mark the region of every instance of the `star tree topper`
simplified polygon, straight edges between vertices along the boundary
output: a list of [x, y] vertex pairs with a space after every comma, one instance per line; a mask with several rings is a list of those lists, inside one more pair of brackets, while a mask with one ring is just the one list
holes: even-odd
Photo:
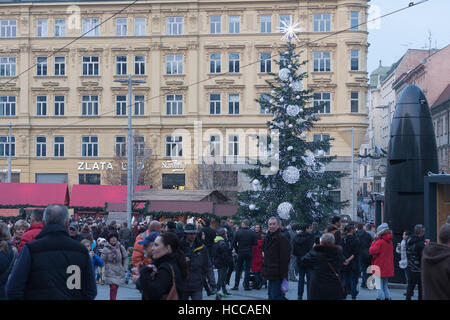
[[300, 22], [296, 21], [294, 22], [290, 21], [288, 24], [286, 21], [282, 20], [281, 22], [282, 26], [280, 28], [280, 32], [284, 33], [283, 37], [280, 39], [284, 41], [288, 39], [289, 42], [293, 40], [298, 42], [301, 40], [297, 37], [297, 33], [299, 33], [304, 30], [302, 29], [304, 28], [299, 28]]

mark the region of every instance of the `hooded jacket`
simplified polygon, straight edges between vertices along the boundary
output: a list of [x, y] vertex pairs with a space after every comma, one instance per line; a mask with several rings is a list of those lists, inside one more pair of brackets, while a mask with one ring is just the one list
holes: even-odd
[[425, 300], [450, 300], [450, 247], [446, 245], [434, 243], [431, 243], [425, 247], [422, 256], [422, 276], [423, 298]]
[[419, 273], [421, 272], [421, 267], [422, 253], [424, 249], [425, 245], [425, 241], [424, 237], [419, 237], [415, 235], [409, 237], [406, 243], [406, 249], [408, 266], [407, 267], [409, 271]]
[[339, 275], [342, 271], [344, 259], [342, 252], [342, 248], [339, 246], [323, 246], [319, 245], [315, 247], [301, 259], [303, 265], [311, 269], [311, 281], [309, 295], [309, 300], [337, 300], [344, 299], [345, 297], [341, 279], [336, 276], [335, 272]]
[[205, 245], [197, 238], [192, 246], [191, 246], [187, 240], [183, 241], [182, 245], [184, 248], [185, 254], [190, 260], [188, 263], [188, 276], [183, 286], [183, 292], [192, 292], [201, 291], [203, 287], [203, 279], [207, 277], [210, 266], [210, 261], [207, 249]]
[[134, 248], [132, 256], [132, 266], [137, 267], [141, 261], [144, 265], [148, 265], [151, 263], [151, 259], [146, 257], [145, 257], [143, 245], [138, 243], [146, 238], [145, 237], [151, 232], [148, 230], [137, 236], [134, 244]]
[[307, 254], [312, 248], [314, 244], [315, 238], [313, 234], [311, 233], [303, 232], [298, 234], [297, 234], [294, 239], [293, 250], [293, 255], [297, 258], [298, 266], [302, 267], [301, 258]]
[[384, 278], [387, 277], [394, 277], [394, 271], [393, 242], [392, 244], [393, 237], [391, 233], [389, 232], [376, 239], [372, 244], [369, 250], [369, 252], [372, 257], [372, 265], [378, 266], [380, 270], [380, 277]]
[[41, 223], [32, 224], [28, 230], [24, 233], [20, 241], [20, 242], [18, 249], [19, 254], [23, 246], [27, 243], [35, 240], [37, 236], [42, 230], [44, 227], [43, 222], [39, 222]]
[[226, 267], [233, 263], [232, 252], [232, 250], [228, 243], [224, 238], [220, 236], [216, 236], [215, 240], [214, 241], [215, 251], [214, 264], [217, 269], [221, 269]]

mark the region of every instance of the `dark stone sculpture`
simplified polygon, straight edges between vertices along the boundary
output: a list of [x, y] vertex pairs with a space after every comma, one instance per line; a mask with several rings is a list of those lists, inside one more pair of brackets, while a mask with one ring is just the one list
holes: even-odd
[[[430, 172], [438, 172], [438, 160], [435, 136], [429, 107], [425, 95], [417, 85], [408, 85], [402, 92], [397, 103], [391, 127], [388, 157], [387, 173], [385, 191], [385, 212], [384, 221], [388, 223], [394, 235], [394, 248], [402, 239], [402, 235], [405, 230], [413, 231], [415, 224], [424, 224], [424, 177]], [[395, 262], [395, 276], [392, 282], [401, 282], [404, 276], [398, 265], [399, 255], [394, 252]]]

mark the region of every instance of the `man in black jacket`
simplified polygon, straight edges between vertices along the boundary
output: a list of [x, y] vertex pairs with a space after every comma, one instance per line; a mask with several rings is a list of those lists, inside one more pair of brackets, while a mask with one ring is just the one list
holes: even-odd
[[284, 300], [285, 297], [281, 290], [281, 285], [283, 280], [287, 281], [291, 250], [289, 240], [281, 233], [280, 226], [281, 224], [279, 219], [275, 217], [271, 217], [268, 222], [269, 231], [267, 236], [263, 241], [262, 249], [264, 254], [261, 274], [263, 278], [269, 281], [268, 290], [268, 296], [269, 300]]
[[425, 238], [424, 240], [425, 229], [423, 225], [419, 224], [414, 227], [414, 234], [407, 240], [406, 247], [407, 258], [408, 264], [407, 268], [408, 274], [408, 285], [406, 295], [406, 300], [411, 300], [416, 285], [418, 285], [418, 289], [419, 293], [418, 299], [422, 300], [421, 265], [422, 261], [422, 253], [424, 249], [425, 245]]
[[23, 247], [9, 278], [6, 289], [8, 299], [13, 300], [88, 300], [94, 299], [97, 293], [94, 271], [89, 253], [84, 245], [77, 241], [72, 240], [69, 236], [67, 229], [69, 222], [69, 216], [67, 207], [59, 205], [49, 205], [44, 213], [44, 228], [34, 241], [28, 243]]
[[215, 293], [215, 279], [213, 267], [214, 263], [214, 252], [213, 254], [214, 242], [216, 237], [216, 233], [210, 226], [210, 219], [206, 218], [203, 221], [203, 228], [199, 231], [202, 235], [203, 242], [208, 250], [208, 254], [210, 259], [210, 266], [208, 279], [213, 279], [214, 281], [209, 286], [207, 282], [208, 281], [204, 281], [204, 287], [206, 291], [208, 296], [209, 296]]
[[355, 235], [356, 231], [353, 224], [347, 224], [344, 229], [345, 235], [342, 241], [343, 245], [343, 252], [345, 259], [344, 266], [342, 274], [343, 280], [343, 284], [345, 287], [347, 293], [351, 294], [352, 299], [355, 300], [358, 293], [357, 288], [359, 277], [359, 260], [360, 244], [358, 239]]
[[358, 229], [356, 233], [356, 237], [357, 237], [360, 243], [359, 261], [360, 267], [360, 273], [362, 273], [362, 279], [361, 288], [367, 288], [367, 281], [369, 274], [366, 272], [368, 267], [371, 265], [371, 257], [369, 253], [369, 249], [372, 243], [372, 237], [369, 233], [364, 230], [364, 225], [361, 223], [358, 224]]
[[246, 219], [242, 221], [241, 228], [236, 234], [233, 243], [233, 247], [238, 255], [235, 278], [235, 284], [232, 290], [238, 290], [242, 271], [245, 263], [244, 290], [248, 291], [251, 290], [249, 283], [250, 273], [250, 269], [252, 261], [252, 257], [253, 253], [252, 248], [253, 246], [257, 245], [257, 238], [256, 233], [249, 228], [250, 222]]
[[206, 277], [208, 277], [210, 265], [210, 261], [206, 247], [197, 236], [198, 232], [193, 224], [187, 224], [185, 227], [185, 237], [182, 243], [187, 260], [188, 268], [188, 276], [183, 285], [183, 294], [182, 299], [187, 301], [190, 297], [193, 300], [202, 300], [203, 298], [202, 294], [203, 282]]
[[312, 229], [310, 225], [303, 225], [294, 239], [293, 253], [296, 258], [299, 269], [298, 299], [298, 300], [302, 300], [304, 291], [305, 279], [306, 275], [307, 287], [307, 298], [309, 301], [310, 276], [311, 270], [304, 265], [303, 265], [301, 261], [302, 257], [306, 255], [312, 248], [314, 244], [315, 239], [312, 233]]

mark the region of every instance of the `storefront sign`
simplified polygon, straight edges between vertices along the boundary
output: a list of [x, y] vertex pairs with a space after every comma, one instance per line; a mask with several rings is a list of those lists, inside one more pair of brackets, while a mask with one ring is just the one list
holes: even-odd
[[165, 169], [172, 169], [173, 172], [182, 171], [186, 168], [186, 164], [181, 162], [178, 162], [178, 160], [172, 160], [170, 161], [163, 161], [162, 164], [162, 168]]
[[89, 162], [78, 162], [78, 170], [81, 171], [91, 171], [96, 170], [100, 171], [100, 170], [104, 171], [105, 170], [114, 170], [113, 166], [112, 166], [111, 162], [94, 162], [93, 164], [87, 163]]

